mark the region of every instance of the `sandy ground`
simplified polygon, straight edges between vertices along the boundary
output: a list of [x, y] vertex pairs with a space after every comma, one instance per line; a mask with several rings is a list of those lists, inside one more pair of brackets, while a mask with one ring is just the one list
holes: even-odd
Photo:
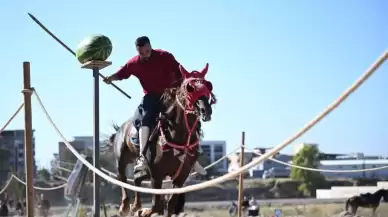
[[[344, 212], [344, 204], [315, 204], [313, 205], [298, 205], [276, 206], [261, 206], [261, 216], [270, 217], [274, 216], [274, 210], [279, 208], [282, 212], [281, 217], [341, 217], [348, 217], [352, 216]], [[225, 217], [229, 216], [228, 210], [225, 208], [209, 208], [205, 209], [199, 208], [187, 208], [186, 211], [186, 217]], [[376, 213], [375, 217], [388, 217], [388, 204], [381, 204]], [[358, 211], [356, 216], [367, 217], [372, 217], [372, 210], [365, 208], [360, 208]], [[118, 214], [116, 210], [110, 210], [108, 213], [108, 217], [110, 217]], [[103, 212], [101, 212], [101, 216], [103, 216]]]
[[[353, 215], [344, 215], [344, 203], [341, 204], [314, 204], [292, 205], [262, 205], [261, 208], [261, 216], [266, 217], [270, 217], [274, 216], [274, 209], [280, 209], [282, 213], [281, 217], [349, 217]], [[191, 206], [185, 210], [186, 217], [225, 217], [229, 216], [227, 207], [223, 206], [209, 206], [207, 203], [207, 206], [202, 205], [202, 206], [195, 207]], [[376, 213], [375, 217], [388, 217], [388, 204], [381, 204]], [[53, 207], [50, 216], [54, 217], [59, 216], [63, 217], [66, 207]], [[357, 216], [364, 217], [372, 217], [371, 209], [364, 208], [360, 208], [358, 211]], [[118, 215], [118, 211], [113, 207], [107, 211], [108, 213], [107, 217]], [[85, 206], [81, 212], [79, 217], [85, 217], [86, 209], [90, 210], [90, 207], [85, 209]], [[104, 217], [104, 213], [101, 209], [101, 216]]]

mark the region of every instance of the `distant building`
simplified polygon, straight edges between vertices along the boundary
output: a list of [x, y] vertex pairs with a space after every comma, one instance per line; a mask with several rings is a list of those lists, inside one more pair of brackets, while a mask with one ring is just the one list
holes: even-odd
[[[85, 150], [92, 149], [93, 147], [93, 136], [75, 136], [73, 140], [68, 142], [73, 146], [74, 149], [81, 153], [85, 153], [87, 151]], [[66, 159], [68, 160], [66, 155], [70, 152], [64, 142], [59, 142], [58, 145], [58, 154], [57, 159], [60, 161], [66, 161]]]
[[[25, 174], [25, 162], [24, 139], [24, 130], [4, 130], [0, 135], [0, 146], [1, 148], [9, 150], [11, 154], [8, 160], [9, 165], [0, 169], [0, 176], [5, 178], [12, 168], [13, 173]], [[34, 176], [36, 175], [36, 171], [35, 152], [35, 143], [34, 130], [33, 132], [32, 148], [33, 150], [33, 168]]]
[[[208, 159], [210, 159], [210, 164], [225, 156], [226, 154], [226, 141], [214, 140], [205, 140], [200, 142], [200, 145], [204, 153], [203, 154], [207, 155]], [[215, 172], [222, 173], [226, 173], [228, 169], [228, 164], [226, 159], [225, 159], [213, 167]], [[208, 166], [206, 165], [202, 165], [203, 167]]]
[[[360, 160], [326, 160], [320, 161], [320, 169], [337, 170], [356, 170], [374, 168], [385, 166], [388, 166], [388, 159], [377, 159], [373, 160], [365, 159]], [[381, 170], [361, 172], [343, 173], [334, 173], [320, 172], [327, 177], [334, 178], [375, 178], [384, 179], [388, 178], [388, 169], [381, 169]]]
[[[284, 170], [288, 169], [288, 166], [281, 164], [275, 162], [269, 159], [265, 160], [261, 163], [253, 167], [249, 170], [249, 173], [250, 177], [262, 177], [262, 174], [267, 170], [273, 169]], [[246, 153], [245, 158], [247, 154], [251, 153], [252, 157], [250, 159], [244, 160], [246, 165], [246, 163], [248, 163], [253, 160], [260, 157], [261, 154], [265, 154], [267, 151], [271, 149], [272, 148], [257, 148], [253, 149], [254, 154], [251, 152]], [[279, 153], [274, 156], [270, 158], [272, 158], [280, 161], [287, 162], [291, 161], [293, 157], [292, 155], [288, 155]]]

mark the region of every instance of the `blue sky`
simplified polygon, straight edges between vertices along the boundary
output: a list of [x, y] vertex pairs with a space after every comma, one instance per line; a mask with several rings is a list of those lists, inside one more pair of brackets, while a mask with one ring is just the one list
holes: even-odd
[[[201, 69], [208, 61], [210, 65], [208, 79], [212, 81], [219, 101], [215, 108], [212, 122], [204, 125], [205, 139], [226, 140], [230, 151], [240, 143], [241, 131], [246, 131], [246, 142], [249, 147], [271, 147], [289, 137], [330, 103], [378, 58], [388, 47], [388, 31], [386, 27], [388, 2], [382, 0], [370, 1], [349, 0], [345, 1], [241, 1], [221, 0], [209, 1], [199, 0], [190, 2], [173, 0], [147, 4], [140, 1], [117, 1], [107, 4], [89, 0], [81, 1], [1, 1], [0, 6], [0, 25], [2, 29], [2, 38], [0, 58], [2, 63], [0, 86], [3, 102], [0, 107], [0, 125], [4, 123], [14, 111], [22, 99], [22, 61], [31, 61], [32, 82], [58, 126], [70, 140], [73, 136], [92, 135], [93, 124], [92, 71], [82, 70], [75, 58], [46, 34], [28, 17], [27, 12], [32, 13], [74, 50], [83, 38], [99, 32], [109, 37], [113, 41], [112, 66], [101, 71], [106, 75], [111, 74], [136, 53], [132, 42], [140, 35], [148, 35], [151, 39], [153, 47], [169, 50], [188, 70]], [[298, 141], [319, 143], [321, 150], [327, 152], [364, 152], [370, 154], [388, 154], [387, 143], [388, 104], [384, 98], [387, 92], [388, 68], [387, 63], [338, 109]], [[101, 83], [101, 133], [111, 133], [110, 124], [114, 121], [120, 123], [130, 117], [142, 96], [142, 91], [136, 77], [117, 84], [134, 97], [130, 101], [113, 88]], [[37, 160], [41, 166], [47, 166], [54, 152], [58, 152], [59, 139], [34, 100], [33, 105], [33, 127], [36, 131]], [[23, 128], [23, 113], [10, 125], [9, 129]], [[292, 152], [291, 145], [284, 152]]]

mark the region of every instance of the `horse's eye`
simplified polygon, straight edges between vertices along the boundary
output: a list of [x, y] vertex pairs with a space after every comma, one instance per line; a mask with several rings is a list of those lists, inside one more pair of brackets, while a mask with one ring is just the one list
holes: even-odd
[[194, 87], [190, 84], [186, 85], [186, 88], [187, 92], [193, 92], [194, 91]]

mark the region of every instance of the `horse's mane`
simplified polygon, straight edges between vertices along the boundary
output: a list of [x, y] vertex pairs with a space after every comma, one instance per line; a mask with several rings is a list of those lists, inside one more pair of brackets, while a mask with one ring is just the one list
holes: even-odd
[[[181, 87], [173, 87], [175, 88], [170, 88], [165, 90], [161, 97], [166, 106], [167, 104], [168, 106], [165, 113], [168, 115], [171, 115], [174, 110], [179, 106], [177, 101], [180, 101], [183, 104], [181, 105], [185, 105], [185, 100], [183, 92]], [[198, 128], [198, 132], [201, 138], [205, 137], [203, 131], [201, 127], [201, 122], [198, 122], [199, 126]], [[180, 119], [180, 116], [183, 114], [179, 112], [176, 112], [176, 120]], [[211, 96], [215, 98], [214, 94], [211, 94]]]
[[166, 108], [166, 114], [171, 114], [171, 113], [177, 105], [177, 96], [179, 101], [184, 102], [183, 94], [180, 93], [182, 93], [181, 88], [173, 87], [175, 88], [169, 88], [164, 91], [161, 97], [162, 100], [165, 105], [169, 107]]

